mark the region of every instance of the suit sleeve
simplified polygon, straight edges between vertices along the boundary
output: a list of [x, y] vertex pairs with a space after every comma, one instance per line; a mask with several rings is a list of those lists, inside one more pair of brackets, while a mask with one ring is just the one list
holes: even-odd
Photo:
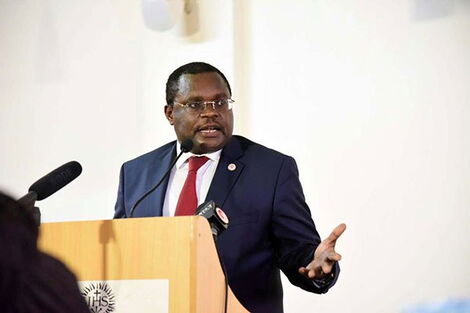
[[339, 272], [339, 266], [336, 264], [333, 271], [333, 279], [318, 281], [313, 281], [306, 278], [298, 273], [298, 268], [302, 266], [306, 266], [313, 258], [314, 251], [321, 241], [320, 237], [316, 229], [310, 213], [309, 207], [307, 206], [299, 179], [298, 169], [294, 159], [286, 156], [283, 161], [278, 175], [273, 206], [273, 213], [272, 230], [276, 247], [276, 255], [277, 265], [286, 275], [291, 283], [305, 290], [316, 293], [326, 293], [336, 282]]
[[117, 198], [115, 206], [115, 211], [114, 218], [123, 218], [127, 217], [126, 210], [125, 211], [124, 192], [124, 165], [121, 166], [120, 174], [118, 191]]

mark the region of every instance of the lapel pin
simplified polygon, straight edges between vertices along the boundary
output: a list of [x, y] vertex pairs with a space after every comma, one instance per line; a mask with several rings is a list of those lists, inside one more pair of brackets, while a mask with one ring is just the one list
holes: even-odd
[[228, 166], [228, 170], [231, 171], [235, 171], [236, 169], [236, 165], [232, 163], [231, 162]]

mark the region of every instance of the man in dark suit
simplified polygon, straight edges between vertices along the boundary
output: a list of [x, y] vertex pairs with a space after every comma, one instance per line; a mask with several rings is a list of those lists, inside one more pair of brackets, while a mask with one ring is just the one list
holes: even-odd
[[[184, 140], [192, 139], [193, 147], [190, 153], [185, 153], [164, 183], [137, 206], [134, 216], [168, 216], [194, 214], [195, 206], [207, 200], [213, 200], [223, 209], [230, 219], [230, 228], [218, 237], [217, 246], [227, 270], [229, 284], [240, 302], [251, 312], [282, 313], [282, 290], [279, 268], [286, 274], [291, 283], [311, 292], [324, 293], [336, 282], [339, 272], [338, 260], [342, 257], [334, 250], [336, 241], [345, 229], [344, 223], [336, 227], [327, 239], [321, 241], [305, 202], [296, 164], [293, 158], [255, 143], [241, 136], [232, 136], [233, 122], [231, 91], [228, 81], [219, 70], [206, 63], [195, 62], [184, 65], [173, 72], [167, 81], [165, 114], [170, 124], [174, 127], [177, 140], [122, 165], [115, 218], [127, 218], [134, 203], [161, 178], [175, 156]], [[189, 199], [195, 203], [191, 206], [192, 212], [184, 208]]]

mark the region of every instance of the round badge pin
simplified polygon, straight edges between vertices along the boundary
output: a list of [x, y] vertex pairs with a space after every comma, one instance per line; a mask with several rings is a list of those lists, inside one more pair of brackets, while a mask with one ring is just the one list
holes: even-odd
[[236, 169], [236, 165], [232, 163], [228, 165], [228, 170], [231, 171], [235, 171]]
[[230, 223], [229, 222], [229, 220], [225, 213], [221, 209], [217, 207], [216, 210], [215, 210], [220, 219], [226, 224]]

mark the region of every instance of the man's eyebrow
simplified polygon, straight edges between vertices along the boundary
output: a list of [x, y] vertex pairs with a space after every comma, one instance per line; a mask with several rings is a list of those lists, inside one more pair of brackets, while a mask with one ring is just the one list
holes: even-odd
[[[231, 98], [225, 93], [219, 93], [214, 96], [213, 96], [211, 100], [215, 100], [222, 99]], [[193, 96], [195, 97], [190, 96], [188, 99], [188, 101], [205, 101], [205, 99], [203, 97], [199, 96]]]
[[230, 98], [230, 96], [225, 93], [221, 93], [217, 94], [214, 98], [215, 99], [219, 99]]
[[204, 99], [202, 97], [198, 96], [193, 96], [195, 97], [189, 97], [187, 101], [203, 101]]

